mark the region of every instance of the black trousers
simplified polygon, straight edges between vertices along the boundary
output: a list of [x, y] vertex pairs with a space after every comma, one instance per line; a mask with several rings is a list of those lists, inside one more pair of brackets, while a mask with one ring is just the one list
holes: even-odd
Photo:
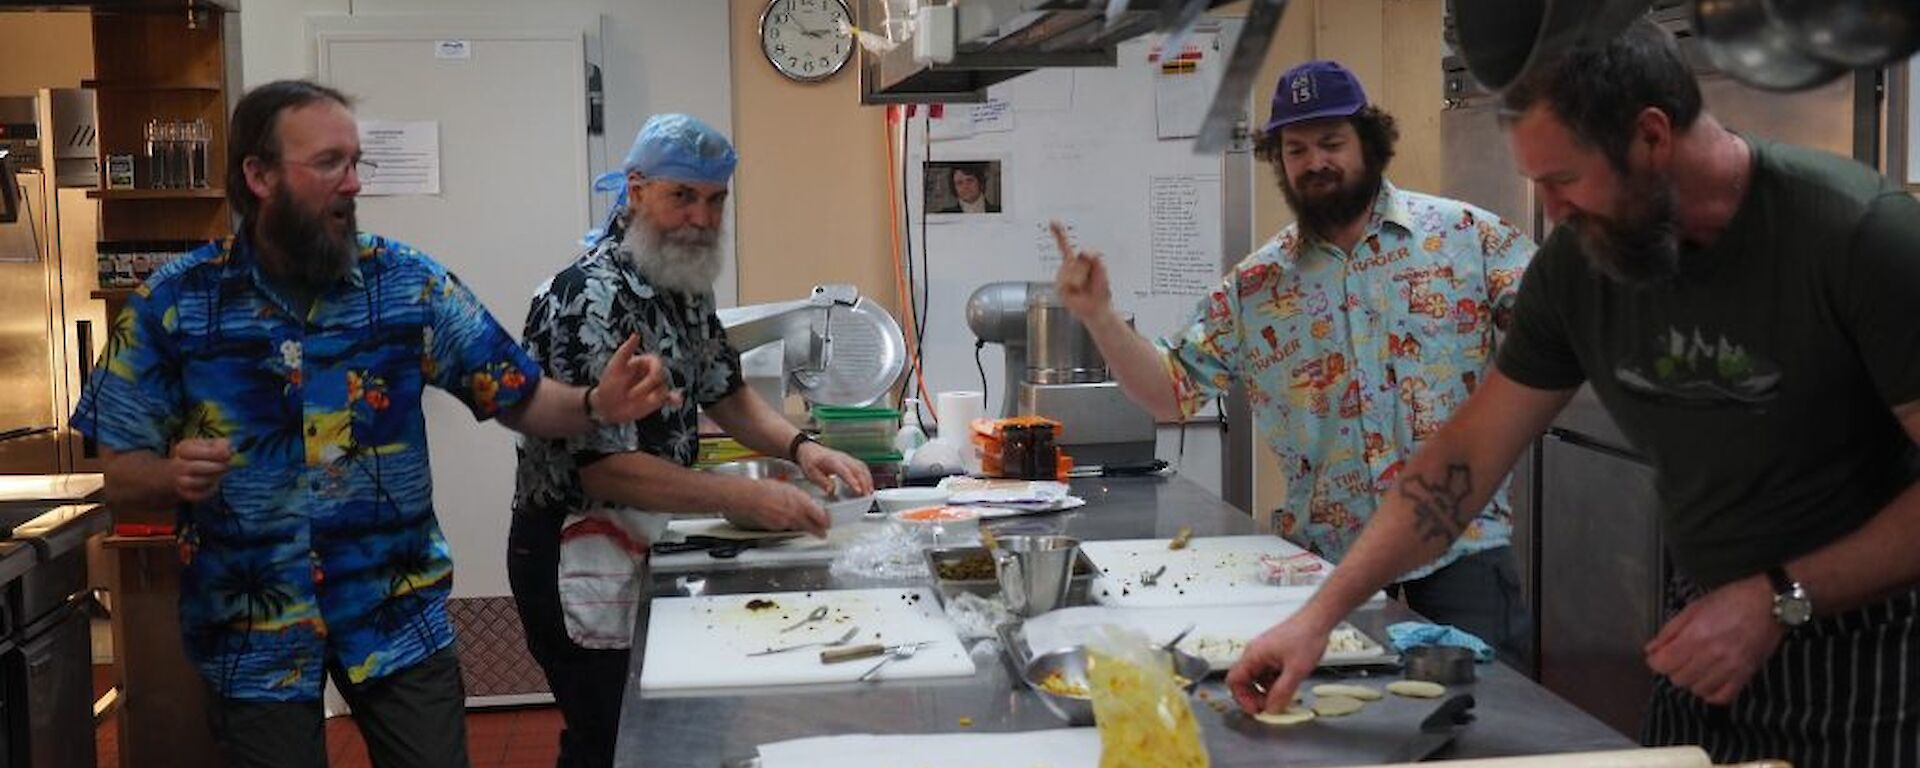
[[1394, 597], [1404, 597], [1411, 608], [1435, 623], [1452, 625], [1476, 635], [1494, 648], [1500, 660], [1525, 672], [1531, 669], [1532, 649], [1532, 618], [1523, 597], [1516, 564], [1511, 547], [1498, 547], [1466, 556], [1427, 576], [1391, 585], [1387, 592]]
[[608, 768], [613, 764], [622, 702], [626, 685], [630, 650], [588, 649], [575, 644], [567, 634], [558, 594], [558, 580], [561, 515], [517, 512], [513, 516], [507, 559], [509, 581], [530, 653], [543, 670], [564, 721], [557, 768]]
[[[1790, 631], [1777, 649], [1730, 706], [1712, 706], [1662, 676], [1657, 677], [1641, 739], [1648, 746], [1698, 744], [1720, 764], [1780, 757], [1798, 768], [1920, 766], [1920, 590], [1914, 590], [1849, 612], [1818, 618]], [[1676, 577], [1667, 592], [1669, 617], [1704, 592], [1682, 577]]]
[[[451, 646], [402, 671], [355, 686], [349, 683], [343, 671], [329, 663], [329, 671], [350, 707], [375, 768], [465, 768], [469, 766], [464, 693], [457, 653]], [[210, 688], [207, 707], [210, 726], [230, 768], [327, 768], [323, 701], [265, 702], [222, 698]]]

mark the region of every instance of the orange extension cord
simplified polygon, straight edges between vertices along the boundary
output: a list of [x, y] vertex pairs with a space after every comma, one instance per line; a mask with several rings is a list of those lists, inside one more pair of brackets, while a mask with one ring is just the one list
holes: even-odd
[[905, 185], [904, 169], [896, 179], [896, 153], [904, 150], [904, 134], [899, 145], [896, 145], [894, 126], [897, 117], [904, 133], [906, 125], [906, 116], [899, 114], [905, 110], [899, 105], [889, 105], [884, 111], [886, 134], [886, 167], [892, 258], [898, 294], [905, 317], [904, 334], [912, 369], [908, 374], [914, 377], [922, 404], [932, 416], [936, 429], [939, 424], [939, 417], [933, 401], [927, 394], [921, 367], [921, 357], [916, 331], [917, 320], [913, 311], [912, 288], [906, 278], [902, 241], [901, 200], [901, 186]]

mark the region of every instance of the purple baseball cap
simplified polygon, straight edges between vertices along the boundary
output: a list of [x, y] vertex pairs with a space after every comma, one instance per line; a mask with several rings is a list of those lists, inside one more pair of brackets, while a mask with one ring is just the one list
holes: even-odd
[[1369, 103], [1358, 78], [1341, 64], [1327, 60], [1317, 60], [1304, 63], [1289, 70], [1280, 77], [1272, 97], [1270, 118], [1262, 132], [1270, 133], [1284, 126], [1306, 121], [1334, 117], [1348, 117], [1358, 112]]

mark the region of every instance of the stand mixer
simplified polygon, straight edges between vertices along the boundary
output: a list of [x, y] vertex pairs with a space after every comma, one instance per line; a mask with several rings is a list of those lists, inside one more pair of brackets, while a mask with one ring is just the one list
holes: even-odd
[[1002, 417], [1041, 415], [1063, 424], [1057, 444], [1072, 457], [1077, 468], [1117, 469], [1146, 467], [1154, 464], [1156, 433], [1153, 417], [1129, 400], [1110, 376], [1105, 362], [1084, 326], [1061, 304], [1050, 282], [998, 282], [982, 285], [967, 301], [968, 326], [981, 341], [1001, 344], [1005, 357], [1005, 378]]

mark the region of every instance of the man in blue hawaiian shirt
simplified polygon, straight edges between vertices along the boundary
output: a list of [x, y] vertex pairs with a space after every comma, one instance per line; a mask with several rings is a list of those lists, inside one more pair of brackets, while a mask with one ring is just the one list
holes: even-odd
[[[1244, 383], [1262, 435], [1278, 457], [1287, 482], [1284, 505], [1272, 514], [1275, 529], [1285, 538], [1336, 563], [1345, 555], [1412, 452], [1466, 399], [1486, 367], [1534, 244], [1500, 217], [1469, 204], [1399, 189], [1383, 178], [1398, 133], [1391, 115], [1368, 103], [1357, 77], [1334, 61], [1310, 61], [1283, 74], [1273, 97], [1271, 118], [1256, 140], [1256, 155], [1272, 164], [1296, 221], [1242, 262], [1200, 303], [1189, 328], [1156, 343], [1135, 334], [1114, 309], [1107, 275], [1098, 253], [1076, 251], [1057, 228], [1063, 257], [1057, 289], [1070, 310], [1085, 323], [1126, 394], [1162, 420], [1187, 418], [1238, 381]], [[1511, 507], [1503, 484], [1446, 553], [1402, 575], [1390, 590], [1433, 621], [1459, 626], [1489, 641], [1506, 659], [1525, 664], [1531, 631], [1510, 546]]]
[[635, 356], [631, 338], [585, 388], [544, 380], [540, 369], [450, 272], [408, 245], [356, 230], [355, 201], [366, 165], [348, 98], [337, 91], [305, 81], [280, 81], [251, 90], [234, 108], [226, 194], [242, 220], [236, 237], [203, 247], [157, 273], [136, 292], [115, 324], [106, 365], [95, 375], [74, 417], [74, 427], [107, 447], [106, 492], [116, 511], [176, 508], [182, 561], [180, 617], [187, 653], [209, 686], [209, 720], [231, 766], [325, 766], [322, 682], [330, 674], [353, 709], [376, 766], [466, 766], [464, 695], [445, 602], [453, 580], [449, 548], [435, 518], [421, 397], [429, 384], [453, 394], [474, 412], [522, 432], [559, 436], [638, 419], [675, 400], [659, 358]]
[[604, 228], [589, 234], [586, 252], [536, 290], [524, 335], [528, 350], [555, 379], [592, 375], [624, 339], [636, 335], [665, 359], [675, 386], [686, 392], [686, 400], [630, 425], [616, 425], [564, 439], [522, 439], [508, 560], [509, 577], [531, 653], [541, 665], [565, 720], [560, 766], [609, 766], [613, 760], [635, 616], [644, 596], [646, 552], [673, 513], [721, 513], [740, 526], [824, 534], [831, 521], [818, 503], [794, 485], [690, 470], [698, 452], [698, 414], [702, 410], [743, 446], [794, 461], [814, 483], [829, 489], [836, 479], [858, 496], [872, 492], [872, 480], [864, 463], [812, 441], [742, 381], [739, 358], [718, 318], [712, 287], [721, 266], [721, 223], [736, 156], [731, 143], [715, 129], [688, 115], [664, 114], [650, 117], [637, 136], [621, 168], [597, 179], [596, 190], [619, 193]]

